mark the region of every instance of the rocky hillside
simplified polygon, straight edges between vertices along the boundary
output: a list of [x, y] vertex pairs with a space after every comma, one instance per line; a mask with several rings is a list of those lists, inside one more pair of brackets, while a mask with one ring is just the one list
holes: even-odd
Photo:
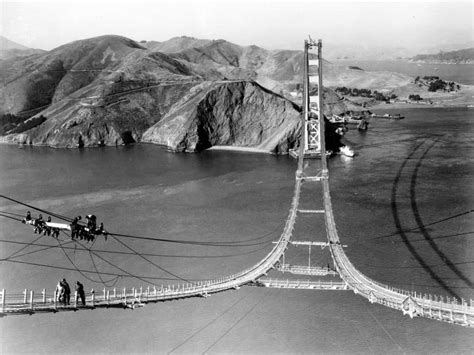
[[294, 143], [299, 109], [295, 104], [249, 80], [238, 79], [238, 75], [228, 79], [220, 66], [209, 67], [160, 52], [150, 50], [135, 41], [120, 36], [104, 36], [70, 43], [43, 54], [15, 61], [11, 60], [0, 63], [0, 105], [3, 114], [13, 114], [15, 118], [25, 117], [20, 121], [10, 120], [7, 140], [11, 142], [64, 147], [111, 145], [141, 141], [163, 144], [176, 151], [197, 151], [219, 144], [260, 147], [265, 150], [284, 152]]
[[234, 81], [232, 82], [206, 82], [193, 87], [185, 97], [179, 102], [156, 124], [144, 133], [142, 141], [164, 145], [179, 151], [197, 151], [217, 145], [234, 145], [244, 147], [252, 147], [275, 152], [287, 152], [295, 143], [300, 125], [300, 112], [299, 107], [252, 82], [246, 81]]
[[418, 55], [410, 59], [411, 62], [423, 63], [438, 64], [474, 64], [474, 48], [467, 48], [469, 49], [464, 49], [446, 52], [441, 52], [437, 54], [430, 54]]
[[[136, 42], [125, 37], [109, 35], [69, 43], [48, 52], [15, 59], [0, 61], [0, 134], [7, 134], [6, 141], [63, 147], [110, 145], [141, 141], [165, 145], [176, 151], [196, 151], [215, 145], [235, 145], [260, 148], [270, 151], [285, 152], [294, 142], [299, 109], [292, 101], [299, 103], [298, 93], [302, 75], [302, 51], [275, 50], [269, 51], [256, 46], [241, 46], [222, 40], [203, 40], [187, 37], [177, 37], [165, 42]], [[324, 75], [326, 104], [324, 108], [327, 114], [346, 112], [346, 102], [329, 87], [341, 86], [389, 90], [413, 84], [411, 78], [398, 74], [383, 72], [367, 72], [359, 68], [339, 66], [324, 61]]]

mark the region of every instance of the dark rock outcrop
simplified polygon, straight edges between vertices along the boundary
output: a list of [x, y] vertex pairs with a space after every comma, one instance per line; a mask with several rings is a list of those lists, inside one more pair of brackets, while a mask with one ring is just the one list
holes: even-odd
[[233, 82], [204, 83], [193, 88], [187, 96], [173, 107], [163, 119], [145, 132], [141, 141], [164, 145], [173, 150], [193, 152], [202, 150], [217, 145], [229, 145], [243, 147], [251, 147], [274, 152], [286, 152], [294, 145], [300, 124], [300, 109], [291, 102], [266, 90], [254, 82], [242, 81]]

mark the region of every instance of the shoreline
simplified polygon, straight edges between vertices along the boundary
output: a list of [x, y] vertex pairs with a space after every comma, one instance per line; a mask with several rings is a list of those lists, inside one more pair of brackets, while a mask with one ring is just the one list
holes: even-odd
[[236, 152], [257, 153], [261, 153], [273, 155], [274, 154], [270, 151], [258, 148], [249, 147], [231, 146], [216, 145], [209, 148], [205, 149], [205, 151], [232, 151]]
[[425, 109], [434, 108], [470, 108], [470, 105], [474, 105], [474, 99], [473, 102], [460, 104], [458, 103], [450, 104], [438, 102], [438, 103], [435, 102], [431, 104], [415, 103], [398, 102], [387, 104], [383, 102], [372, 105], [363, 109], [366, 110], [371, 110], [392, 109], [415, 108], [427, 108]]
[[[402, 102], [398, 102], [387, 104], [383, 102], [377, 103], [360, 109], [364, 110], [379, 111], [399, 109], [408, 109], [412, 108], [423, 109], [431, 109], [435, 108], [440, 109], [445, 108], [474, 109], [474, 100], [469, 103], [464, 102], [462, 103], [453, 103], [451, 104], [439, 102], [431, 104], [412, 103]], [[229, 146], [217, 145], [206, 149], [203, 151], [228, 151], [250, 153], [275, 155], [275, 153], [271, 151], [255, 147]], [[14, 145], [19, 146], [42, 147], [57, 149], [79, 149], [79, 147], [63, 147], [53, 146], [46, 144], [30, 144], [15, 142], [14, 139], [7, 139], [8, 135], [6, 136], [0, 136], [0, 145]], [[153, 144], [165, 148], [168, 150], [170, 149], [164, 145], [147, 142], [136, 142], [133, 144]], [[102, 146], [86, 146], [82, 148], [99, 148]], [[118, 145], [107, 145], [103, 147], [113, 147]], [[280, 153], [276, 155], [286, 155], [290, 153]]]
[[[250, 153], [276, 155], [272, 152], [264, 149], [251, 147], [231, 146], [217, 145], [206, 149], [201, 152], [210, 151], [228, 151]], [[56, 149], [82, 149], [77, 147], [57, 147], [44, 144], [31, 144], [21, 143], [10, 141], [5, 139], [5, 136], [0, 136], [0, 145], [6, 145], [26, 147], [36, 147]], [[160, 147], [169, 152], [174, 152], [167, 147], [163, 145], [146, 142], [137, 142], [132, 144], [133, 145], [149, 144]], [[112, 145], [108, 146], [87, 146], [81, 148], [83, 149], [88, 148], [102, 148], [123, 146], [125, 145]], [[282, 153], [281, 155], [286, 155], [289, 153]]]

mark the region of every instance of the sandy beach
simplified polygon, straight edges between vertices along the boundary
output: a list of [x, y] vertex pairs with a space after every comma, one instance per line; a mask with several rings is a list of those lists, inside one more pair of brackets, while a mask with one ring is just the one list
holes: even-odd
[[256, 153], [260, 153], [273, 154], [270, 151], [262, 149], [250, 147], [229, 146], [227, 146], [218, 145], [207, 149], [207, 150], [211, 150], [232, 151], [241, 152]]

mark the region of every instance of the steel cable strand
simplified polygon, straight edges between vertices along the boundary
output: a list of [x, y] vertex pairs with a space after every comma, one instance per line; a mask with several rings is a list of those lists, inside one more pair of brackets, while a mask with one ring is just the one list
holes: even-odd
[[[91, 250], [91, 251], [95, 256], [104, 261], [110, 265], [125, 273], [131, 277], [142, 281], [148, 284], [150, 284], [154, 286], [161, 286], [159, 285], [154, 283], [146, 280], [143, 277], [137, 276], [129, 272], [113, 263]], [[84, 248], [86, 247], [83, 244], [76, 240], [76, 242]], [[159, 278], [162, 279], [166, 279], [164, 278]], [[173, 279], [169, 279], [167, 280], [171, 280]]]
[[143, 259], [160, 270], [178, 279], [188, 283], [194, 284], [193, 282], [187, 279], [181, 277], [173, 273], [157, 264], [145, 257], [129, 246], [117, 238], [113, 236], [113, 238], [125, 247], [135, 253], [135, 254]]
[[91, 250], [93, 246], [97, 240], [95, 237], [90, 247], [89, 248], [89, 255], [91, 259], [93, 266], [97, 273], [97, 275], [101, 281], [104, 286], [109, 287], [114, 287], [117, 282], [118, 282], [119, 278], [118, 276], [110, 281], [109, 283], [113, 281], [114, 281], [110, 286], [106, 284], [106, 283], [101, 276], [99, 272], [95, 262], [92, 255]]
[[3, 217], [11, 219], [17, 221], [22, 222], [22, 220], [15, 217], [11, 216], [1, 213], [0, 212], [0, 216]]
[[[43, 237], [45, 235], [41, 235], [41, 233], [40, 233], [38, 238], [37, 238], [31, 242], [27, 243], [24, 243], [25, 247], [21, 248], [11, 255], [8, 257], [3, 259], [9, 259], [13, 257], [19, 257], [17, 254], [28, 247], [34, 245], [36, 245], [35, 242]], [[23, 221], [22, 219], [17, 219], [17, 218], [1, 214], [0, 215], [1, 216], [6, 217], [20, 222], [24, 222]], [[48, 249], [49, 248], [45, 248], [43, 249], [37, 250], [22, 254], [20, 256], [28, 255], [33, 253]], [[8, 213], [10, 212], [5, 212]]]
[[35, 242], [42, 238], [43, 238], [44, 235], [40, 234], [38, 238], [35, 239], [31, 242], [27, 244], [23, 247], [18, 250], [9, 256], [5, 258], [4, 259], [4, 260], [8, 260], [12, 258], [12, 257], [16, 255], [23, 250], [29, 247], [30, 246], [34, 245]]
[[3, 198], [11, 201], [16, 203], [44, 213], [63, 220], [71, 222], [73, 219], [69, 217], [60, 215], [53, 212], [42, 209], [38, 207], [33, 206], [20, 201], [6, 196], [4, 195], [0, 195], [0, 198]]
[[[258, 243], [242, 244], [236, 244], [248, 241], [257, 240], [264, 238], [269, 235], [275, 231], [272, 231], [267, 233], [260, 237], [255, 238], [244, 241], [226, 242], [207, 242], [185, 241], [178, 241], [169, 239], [157, 238], [142, 237], [122, 234], [112, 233], [107, 233], [111, 235], [131, 238], [157, 241], [173, 243], [184, 244], [200, 245], [205, 246], [228, 247], [240, 247], [260, 245], [269, 243], [267, 241]], [[0, 196], [7, 199], [32, 208], [56, 217], [67, 220], [71, 221], [70, 217], [61, 216], [61, 215], [32, 206], [2, 195]], [[7, 216], [4, 217], [15, 219], [14, 218]]]
[[198, 330], [191, 335], [186, 338], [186, 339], [166, 353], [170, 354], [185, 344], [191, 339], [214, 323], [219, 319], [229, 312], [234, 307], [245, 299], [249, 297], [248, 295], [245, 296], [239, 299], [231, 305], [224, 311], [222, 312]]
[[[163, 242], [179, 244], [196, 245], [200, 246], [217, 247], [240, 247], [253, 246], [265, 244], [269, 244], [269, 241], [260, 242], [256, 243], [242, 244], [234, 244], [242, 241], [232, 242], [203, 242], [188, 240], [177, 240], [162, 238], [154, 238], [148, 237], [138, 236], [108, 232], [108, 235], [115, 237], [132, 238], [130, 239], [148, 240], [158, 242]], [[274, 233], [270, 232], [267, 234]]]
[[[98, 269], [94, 260], [91, 252], [89, 250], [89, 255], [91, 259], [93, 266], [100, 280], [105, 287], [114, 287], [120, 278], [120, 276], [116, 276], [116, 277], [108, 281], [104, 281]], [[109, 283], [113, 282], [112, 284]], [[111, 285], [106, 284], [108, 283]]]
[[0, 213], [7, 214], [14, 216], [20, 217], [21, 219], [19, 220], [22, 220], [25, 216], [21, 214], [11, 212], [5, 211], [0, 211]]
[[[421, 266], [397, 266], [377, 265], [363, 263], [362, 265], [365, 267], [375, 268], [390, 269], [415, 269], [424, 268]], [[458, 262], [452, 264], [457, 265], [461, 265], [470, 264], [474, 263], [474, 259], [470, 261]], [[437, 264], [427, 265], [432, 268], [437, 267], [446, 267], [446, 266], [445, 262], [441, 264]], [[439, 286], [440, 285], [436, 286], [439, 287]]]
[[[18, 260], [12, 260], [0, 259], [0, 262], [8, 262], [28, 265], [42, 267], [50, 268], [68, 271], [77, 271], [76, 269], [69, 267], [47, 264], [43, 264], [37, 263]], [[156, 280], [161, 280], [172, 281], [177, 279], [166, 278], [151, 276], [137, 276], [124, 271], [127, 274], [122, 274], [107, 272], [99, 272], [103, 275], [118, 276], [124, 278], [128, 277], [132, 278]], [[96, 274], [96, 271], [84, 270], [80, 269], [81, 272], [87, 273]], [[160, 285], [154, 284], [147, 282], [155, 286], [162, 286]], [[194, 280], [197, 281], [205, 281], [203, 280]]]
[[[59, 246], [61, 247], [61, 249], [66, 257], [74, 268], [78, 272], [85, 278], [90, 281], [96, 283], [102, 283], [105, 287], [106, 285], [99, 274], [98, 274], [100, 281], [98, 281], [89, 277], [79, 270], [75, 264], [66, 252], [62, 247], [60, 241], [57, 241]], [[96, 271], [97, 273], [97, 268]], [[64, 234], [66, 234], [65, 232]]]
[[[238, 244], [262, 239], [273, 233], [281, 227], [279, 225], [277, 228], [258, 237], [245, 240], [237, 241], [223, 241], [219, 242], [211, 241], [203, 241], [203, 242], [187, 240], [177, 240], [161, 238], [155, 238], [136, 236], [131, 235], [108, 232], [108, 234], [120, 237], [132, 238], [164, 242], [185, 244], [222, 247], [225, 246], [250, 246], [261, 245], [267, 243], [267, 242], [245, 244]], [[15, 199], [2, 195], [0, 197], [11, 201], [31, 208], [52, 216], [66, 221], [71, 222], [73, 219], [69, 217], [65, 216], [49, 211], [27, 204]]]
[[[38, 244], [34, 244], [31, 246], [40, 246], [44, 248], [42, 248], [27, 252], [19, 255], [16, 255], [12, 258], [17, 258], [41, 252], [42, 251], [50, 250], [54, 248], [59, 248], [59, 246], [54, 245]], [[63, 243], [62, 246], [64, 248], [69, 249], [73, 249], [75, 248], [68, 247], [64, 247], [64, 245], [67, 245], [73, 243], [72, 241], [68, 241], [70, 242]]]
[[206, 349], [202, 353], [205, 354], [218, 343], [230, 332], [245, 318], [252, 312], [253, 312], [256, 307], [262, 302], [265, 300], [268, 293], [268, 291], [264, 293], [264, 294], [261, 298], [236, 321], [233, 324], [230, 328], [229, 328], [216, 340]]
[[[447, 217], [436, 221], [425, 224], [422, 226], [426, 227], [441, 223], [449, 220], [463, 216], [470, 213], [474, 212], [474, 209], [471, 209], [464, 212], [450, 216]], [[399, 235], [400, 231], [397, 231], [397, 232], [381, 236], [371, 238], [366, 241], [362, 241], [362, 242], [366, 242], [372, 240], [376, 240], [390, 237]], [[401, 231], [405, 233], [421, 229], [420, 225], [419, 227], [415, 227], [408, 229], [403, 229], [405, 230]]]
[[[188, 258], [192, 259], [195, 258], [199, 259], [214, 258], [227, 258], [240, 256], [252, 254], [260, 251], [266, 248], [266, 246], [253, 250], [241, 253], [230, 254], [216, 255], [186, 255], [162, 254], [142, 253], [142, 255], [147, 256], [154, 257], [177, 258]], [[124, 251], [118, 251], [98, 249], [94, 249], [94, 252], [99, 253], [111, 254], [132, 255], [136, 255], [136, 253]], [[60, 248], [56, 245], [42, 244], [35, 243], [34, 246], [46, 247], [43, 249], [30, 252], [33, 253], [40, 251], [55, 248]], [[24, 245], [30, 243], [0, 239], [0, 243], [8, 243]], [[63, 248], [68, 249], [73, 249], [79, 251], [89, 251], [89, 248], [65, 247], [63, 243]], [[73, 241], [69, 242], [73, 244]]]

